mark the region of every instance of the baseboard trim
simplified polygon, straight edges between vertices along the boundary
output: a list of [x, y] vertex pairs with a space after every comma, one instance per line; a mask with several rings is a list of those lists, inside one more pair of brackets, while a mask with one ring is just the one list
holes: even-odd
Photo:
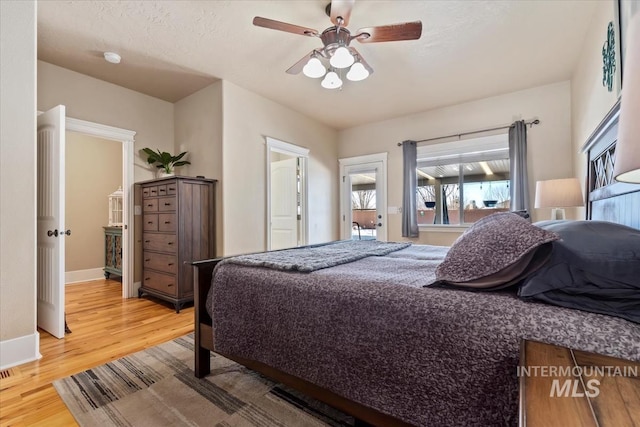
[[4, 370], [19, 365], [40, 359], [42, 357], [39, 351], [39, 332], [33, 334], [3, 341], [0, 341], [0, 370]]
[[91, 269], [79, 270], [73, 271], [69, 271], [65, 272], [65, 283], [67, 284], [104, 279], [104, 272], [103, 268], [95, 268]]

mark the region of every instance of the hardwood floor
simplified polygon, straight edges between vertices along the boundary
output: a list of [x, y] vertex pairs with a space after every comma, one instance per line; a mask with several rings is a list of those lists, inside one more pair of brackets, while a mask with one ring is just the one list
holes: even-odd
[[59, 340], [40, 329], [40, 352], [43, 356], [40, 360], [8, 369], [8, 378], [0, 378], [0, 426], [72, 426], [77, 424], [52, 385], [53, 381], [102, 364], [189, 333], [193, 331], [194, 311], [192, 306], [183, 309], [176, 315], [173, 305], [145, 298], [121, 299], [121, 282], [110, 280], [102, 280], [68, 285], [66, 289], [66, 316], [68, 325], [72, 332]]

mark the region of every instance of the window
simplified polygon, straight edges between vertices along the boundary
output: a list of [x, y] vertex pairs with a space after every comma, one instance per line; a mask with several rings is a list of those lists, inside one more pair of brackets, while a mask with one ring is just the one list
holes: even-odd
[[510, 210], [510, 168], [507, 133], [491, 136], [418, 147], [417, 175], [417, 216], [419, 225], [439, 224], [446, 225], [458, 225], [472, 223], [487, 215]]

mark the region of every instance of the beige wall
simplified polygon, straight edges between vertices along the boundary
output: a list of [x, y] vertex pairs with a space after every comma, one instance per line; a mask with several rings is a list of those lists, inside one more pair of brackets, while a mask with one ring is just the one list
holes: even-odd
[[[402, 161], [401, 150], [397, 143], [407, 139], [417, 140], [509, 124], [515, 120], [539, 118], [542, 123], [528, 130], [528, 163], [531, 206], [534, 198], [536, 180], [571, 177], [573, 173], [573, 162], [571, 136], [570, 85], [567, 81], [429, 111], [365, 125], [345, 130], [339, 133], [339, 157], [342, 158], [382, 152], [388, 152], [388, 206], [401, 206], [402, 194]], [[460, 234], [453, 232], [434, 232], [421, 231], [417, 242], [440, 245], [450, 244]], [[401, 240], [401, 215], [388, 215], [389, 229], [389, 240]], [[551, 216], [548, 209], [531, 209], [534, 222]]]
[[[136, 132], [134, 146], [134, 181], [137, 182], [155, 178], [155, 168], [148, 167], [144, 153], [140, 157], [140, 150], [146, 147], [174, 152], [174, 104], [60, 67], [38, 60], [37, 67], [37, 106], [42, 112], [59, 104], [66, 105], [66, 116], [134, 131]], [[134, 282], [140, 281], [141, 267], [141, 243], [135, 229], [141, 224], [140, 216], [135, 216], [134, 224]]]
[[224, 255], [266, 250], [266, 148], [265, 137], [267, 136], [309, 149], [309, 243], [329, 241], [338, 239], [338, 193], [337, 132], [330, 128], [310, 118], [224, 80], [223, 85], [223, 185]]
[[104, 231], [102, 227], [108, 225], [108, 196], [122, 186], [122, 143], [94, 137], [74, 132], [66, 132], [66, 153], [65, 226], [73, 232], [65, 241], [65, 272], [104, 267]]
[[[575, 176], [586, 186], [587, 171], [586, 164], [586, 155], [581, 152], [581, 148], [595, 129], [618, 99], [618, 89], [616, 85], [611, 93], [602, 83], [602, 46], [604, 42], [607, 27], [609, 22], [614, 20], [614, 1], [606, 1], [598, 2], [596, 11], [584, 41], [580, 56], [572, 77], [571, 84], [572, 130], [572, 148], [574, 156], [573, 167]], [[579, 218], [584, 218], [584, 208], [579, 209]]]
[[[0, 341], [2, 358], [0, 366], [11, 362], [5, 352], [8, 340], [37, 335], [36, 328], [36, 259], [35, 179], [36, 173], [35, 154], [36, 98], [36, 3], [32, 1], [11, 2], [1, 1], [0, 6], [0, 108]], [[38, 351], [36, 339], [31, 339], [27, 345], [31, 348], [31, 356], [35, 357]]]
[[193, 176], [202, 176], [219, 180], [216, 186], [216, 254], [221, 255], [223, 250], [222, 213], [222, 186], [220, 181], [222, 177], [222, 81], [219, 81], [179, 101], [174, 104], [175, 152], [189, 151], [187, 159], [192, 163], [180, 168], [179, 174]]
[[174, 104], [78, 73], [38, 60], [37, 77], [37, 106], [39, 110], [45, 111], [59, 104], [66, 105], [66, 116], [134, 131], [136, 131], [134, 149], [135, 161], [134, 176], [135, 182], [154, 178], [154, 171], [147, 166], [146, 156], [140, 157], [138, 152], [145, 147], [167, 151], [174, 151], [174, 123], [173, 116]]

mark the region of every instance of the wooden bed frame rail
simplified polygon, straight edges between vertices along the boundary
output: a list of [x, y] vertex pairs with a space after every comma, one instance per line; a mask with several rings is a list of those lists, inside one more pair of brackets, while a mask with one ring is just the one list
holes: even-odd
[[[277, 382], [293, 388], [310, 397], [323, 402], [341, 411], [354, 417], [356, 426], [363, 427], [369, 425], [391, 427], [410, 427], [410, 424], [343, 397], [317, 385], [264, 364], [260, 362], [226, 354], [221, 355], [265, 376]], [[194, 351], [195, 356], [194, 373], [197, 378], [202, 378], [210, 374], [210, 352], [214, 350], [212, 320], [206, 309], [207, 296], [210, 288], [215, 267], [223, 258], [205, 260], [192, 263], [194, 267], [195, 346]]]

